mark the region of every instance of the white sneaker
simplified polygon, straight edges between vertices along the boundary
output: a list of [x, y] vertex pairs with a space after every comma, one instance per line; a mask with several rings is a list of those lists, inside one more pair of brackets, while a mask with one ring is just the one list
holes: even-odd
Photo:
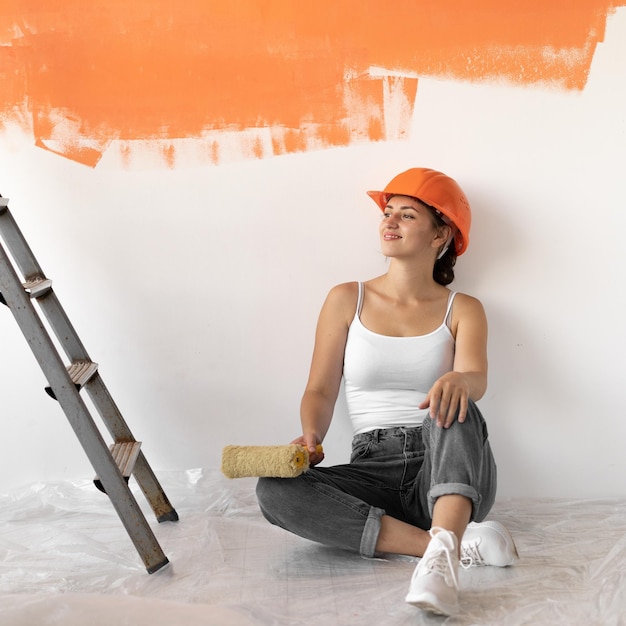
[[457, 555], [458, 545], [457, 539], [453, 532], [438, 528], [433, 528], [430, 532], [432, 538], [423, 556], [415, 569], [405, 601], [410, 604], [440, 615], [452, 615], [459, 610], [458, 595], [458, 576], [459, 560]]
[[470, 523], [465, 531], [461, 545], [461, 563], [464, 568], [472, 566], [484, 566], [489, 565], [503, 567], [513, 565], [519, 558], [518, 552], [513, 539], [508, 530], [500, 522], [489, 521], [480, 523]]

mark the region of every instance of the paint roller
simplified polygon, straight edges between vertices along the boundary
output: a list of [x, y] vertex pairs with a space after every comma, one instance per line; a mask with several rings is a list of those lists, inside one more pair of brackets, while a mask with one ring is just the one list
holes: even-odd
[[[297, 444], [269, 446], [242, 446], [228, 445], [223, 449], [222, 456], [221, 471], [228, 478], [259, 477], [270, 477], [291, 478], [296, 477], [309, 469], [309, 452], [304, 446]], [[322, 446], [317, 444], [317, 452], [322, 454]]]

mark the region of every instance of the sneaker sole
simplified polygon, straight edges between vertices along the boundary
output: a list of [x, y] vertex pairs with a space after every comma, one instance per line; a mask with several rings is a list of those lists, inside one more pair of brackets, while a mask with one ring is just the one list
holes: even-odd
[[435, 598], [425, 595], [421, 597], [413, 598], [409, 595], [405, 598], [405, 602], [423, 610], [439, 615], [446, 616], [451, 616], [455, 614], [459, 611], [459, 604], [452, 606], [446, 605], [439, 602]]

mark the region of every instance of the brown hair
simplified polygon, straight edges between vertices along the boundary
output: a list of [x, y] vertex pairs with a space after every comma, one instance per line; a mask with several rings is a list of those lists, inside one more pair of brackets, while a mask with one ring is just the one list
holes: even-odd
[[[439, 284], [446, 286], [454, 281], [454, 268], [457, 257], [454, 239], [449, 242], [448, 247], [443, 256], [435, 261], [433, 272], [433, 279]], [[438, 228], [446, 226], [454, 228], [444, 220], [440, 212], [436, 209], [420, 200], [420, 202], [430, 209], [430, 213], [432, 217], [434, 225]]]

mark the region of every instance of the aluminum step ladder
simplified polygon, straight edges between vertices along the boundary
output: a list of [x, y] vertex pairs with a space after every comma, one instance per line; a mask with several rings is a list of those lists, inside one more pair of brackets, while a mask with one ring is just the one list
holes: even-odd
[[[52, 288], [52, 282], [44, 274], [8, 208], [8, 199], [0, 196], [0, 236], [7, 248], [0, 243], [0, 302], [7, 305], [13, 314], [49, 384], [45, 391], [58, 401], [88, 457], [97, 475], [95, 481], [96, 486], [107, 494], [144, 563], [148, 573], [155, 573], [169, 562], [128, 486], [128, 479], [132, 473], [153, 510], [158, 522], [177, 521], [178, 517], [141, 450], [100, 376], [97, 364], [91, 360], [63, 309]], [[80, 392], [85, 389], [113, 441], [108, 446]], [[56, 340], [56, 344], [43, 322], [40, 312], [44, 314]]]

